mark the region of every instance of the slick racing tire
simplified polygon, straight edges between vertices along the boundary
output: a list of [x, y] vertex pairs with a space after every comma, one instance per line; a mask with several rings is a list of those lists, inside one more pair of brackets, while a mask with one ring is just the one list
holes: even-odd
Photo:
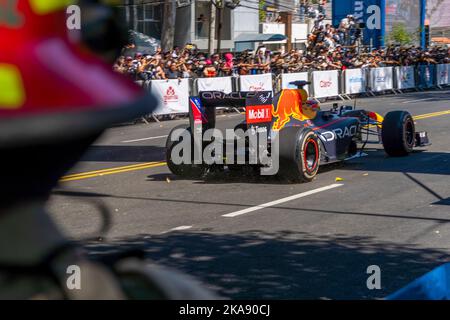
[[[189, 125], [179, 125], [172, 129], [167, 139], [166, 144], [166, 162], [168, 167], [171, 172], [177, 176], [187, 178], [201, 178], [205, 174], [206, 170], [205, 165], [199, 164], [200, 165], [192, 164], [187, 164], [183, 163], [179, 164], [174, 163], [172, 156], [172, 151], [175, 146], [182, 142], [182, 134], [176, 141], [172, 141], [175, 130], [183, 129], [187, 131], [191, 138], [191, 154], [193, 155], [193, 151], [194, 144], [192, 139], [193, 139]], [[183, 156], [182, 152], [180, 152], [179, 156]], [[193, 156], [192, 156], [191, 160], [193, 164]]]
[[415, 142], [415, 127], [413, 119], [410, 113], [406, 111], [393, 111], [388, 113], [387, 113], [382, 124], [382, 133], [381, 131], [382, 140], [385, 152], [390, 156], [396, 157], [401, 156], [405, 156], [412, 152]]
[[279, 168], [279, 175], [284, 179], [294, 182], [307, 182], [312, 181], [317, 174], [320, 165], [321, 151], [319, 139], [317, 135], [309, 128], [291, 127], [286, 127], [279, 132], [280, 136], [279, 147], [279, 157], [280, 161]]

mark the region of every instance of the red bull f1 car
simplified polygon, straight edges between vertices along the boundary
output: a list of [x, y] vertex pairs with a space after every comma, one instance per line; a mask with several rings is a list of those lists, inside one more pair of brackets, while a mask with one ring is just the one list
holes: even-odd
[[[220, 168], [238, 172], [251, 168], [255, 169], [270, 165], [259, 157], [254, 161], [250, 160], [252, 152], [263, 149], [263, 153], [273, 161], [274, 156], [278, 157], [277, 175], [290, 181], [306, 182], [314, 179], [321, 165], [345, 160], [360, 155], [368, 143], [382, 143], [386, 153], [391, 157], [405, 156], [412, 152], [413, 148], [429, 145], [427, 132], [416, 132], [414, 122], [410, 113], [406, 111], [390, 111], [383, 117], [375, 112], [349, 106], [334, 104], [331, 110], [322, 111], [317, 101], [307, 99], [307, 92], [302, 88], [310, 82], [296, 81], [291, 83], [298, 89], [284, 89], [273, 98], [272, 92], [234, 92], [227, 94], [216, 91], [202, 91], [198, 96], [190, 98], [190, 124], [174, 128], [167, 139], [166, 148], [166, 158], [169, 169], [176, 175], [185, 177], [198, 178], [213, 168]], [[216, 107], [230, 107], [245, 108], [246, 119], [233, 129], [236, 134], [231, 142], [213, 135], [199, 143], [194, 140], [194, 135], [216, 127]], [[231, 158], [228, 152], [214, 155], [217, 162], [205, 161], [194, 161], [194, 151], [189, 155], [180, 153], [177, 147], [182, 141], [180, 134], [174, 135], [181, 130], [188, 134], [183, 137], [191, 137], [190, 146], [200, 148], [199, 154], [208, 150], [211, 141], [228, 146], [232, 144], [234, 153]], [[240, 162], [236, 164], [236, 155], [244, 155], [245, 163]], [[181, 156], [188, 160], [181, 163], [174, 159]], [[253, 136], [265, 137], [252, 140]], [[278, 144], [275, 156], [275, 140]], [[245, 143], [238, 144], [243, 139]]]

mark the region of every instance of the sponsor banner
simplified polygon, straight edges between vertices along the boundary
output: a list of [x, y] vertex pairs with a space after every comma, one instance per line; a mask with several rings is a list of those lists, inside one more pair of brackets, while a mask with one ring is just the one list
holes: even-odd
[[248, 124], [265, 123], [270, 123], [272, 120], [272, 113], [273, 105], [272, 107], [273, 99], [273, 93], [270, 91], [265, 91], [263, 92], [257, 92], [251, 96], [246, 98], [246, 120]]
[[366, 92], [367, 83], [366, 74], [367, 69], [347, 69], [342, 73], [344, 74], [344, 78], [345, 94], [353, 94], [362, 93]]
[[437, 84], [440, 85], [445, 85], [450, 84], [450, 64], [440, 64], [438, 65], [437, 66]]
[[339, 93], [339, 86], [338, 84], [339, 74], [337, 70], [331, 70], [329, 71], [317, 71], [313, 72], [313, 80], [314, 96], [315, 98], [330, 97], [337, 96]]
[[227, 93], [229, 93], [233, 91], [232, 86], [232, 77], [218, 77], [214, 78], [200, 78], [197, 80], [197, 84], [198, 92], [203, 91], [219, 91]]
[[393, 89], [393, 67], [382, 67], [380, 68], [376, 68], [370, 69], [370, 79], [369, 84], [371, 91], [376, 92]]
[[[308, 73], [306, 72], [302, 72], [300, 73], [283, 73], [281, 76], [281, 88], [284, 89], [296, 89], [297, 87], [288, 83], [301, 80], [308, 81], [309, 81]], [[303, 88], [308, 92], [309, 95], [309, 85], [308, 85]]]
[[154, 113], [159, 115], [177, 113], [189, 113], [189, 83], [188, 79], [175, 80], [155, 80], [151, 81], [150, 91], [156, 98], [158, 105]]
[[271, 122], [272, 120], [272, 105], [253, 105], [255, 106], [250, 106], [246, 107], [246, 120], [247, 124], [259, 123], [264, 122]]
[[435, 84], [436, 75], [435, 72], [435, 66], [433, 65], [419, 65], [418, 68], [418, 76], [419, 74], [418, 84], [420, 88], [426, 88], [433, 87]]
[[272, 74], [269, 73], [267, 74], [250, 75], [240, 76], [240, 91], [271, 91], [273, 90], [272, 83]]
[[415, 86], [415, 70], [413, 66], [406, 66], [402, 67], [395, 67], [396, 87], [398, 89], [405, 89], [414, 88]]

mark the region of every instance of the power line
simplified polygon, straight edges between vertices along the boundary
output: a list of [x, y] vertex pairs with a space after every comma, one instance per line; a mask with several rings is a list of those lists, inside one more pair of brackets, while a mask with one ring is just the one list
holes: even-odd
[[[115, 5], [115, 7], [137, 7], [145, 5], [154, 5], [163, 4], [166, 2], [158, 1], [150, 1], [146, 2], [142, 2], [137, 4], [136, 3], [132, 4], [129, 4]], [[253, 7], [248, 5], [243, 4], [239, 4], [237, 7], [241, 7], [259, 11], [259, 12], [274, 13], [274, 11], [269, 10], [257, 7]], [[280, 7], [292, 10], [292, 7], [288, 7], [280, 4], [276, 4], [271, 2], [265, 2], [270, 4], [271, 5]], [[303, 17], [306, 15], [302, 15], [298, 13], [293, 13], [292, 16], [295, 17]], [[248, 0], [245, 1], [255, 4], [260, 4], [257, 2], [255, 2]]]

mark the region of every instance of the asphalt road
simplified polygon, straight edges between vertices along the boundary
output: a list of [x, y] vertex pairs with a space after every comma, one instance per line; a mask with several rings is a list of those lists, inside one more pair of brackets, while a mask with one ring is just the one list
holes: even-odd
[[[388, 158], [380, 146], [368, 150], [369, 156], [337, 165], [325, 166], [313, 182], [304, 184], [285, 184], [273, 178], [230, 177], [223, 174], [196, 181], [179, 179], [171, 174], [163, 162], [165, 138], [170, 129], [186, 120], [165, 121], [159, 124], [124, 126], [112, 128], [96, 143], [54, 192], [49, 205], [52, 215], [67, 234], [78, 239], [97, 234], [102, 221], [93, 202], [102, 200], [111, 210], [113, 224], [105, 240], [91, 243], [88, 247], [93, 254], [132, 247], [144, 248], [149, 259], [179, 269], [197, 277], [207, 286], [229, 298], [334, 299], [366, 299], [381, 298], [449, 259], [450, 244], [450, 113], [436, 114], [431, 113], [450, 110], [450, 90], [382, 96], [360, 99], [357, 105], [383, 114], [391, 110], [406, 109], [414, 115], [431, 114], [415, 121], [417, 129], [428, 131], [433, 145], [404, 158]], [[381, 269], [381, 290], [368, 290], [366, 284], [368, 265], [378, 265]], [[243, 119], [240, 114], [226, 114], [218, 118], [220, 127], [227, 127]], [[275, 202], [267, 207], [254, 207], [291, 196], [295, 197]], [[337, 176], [344, 180], [336, 183]]]

